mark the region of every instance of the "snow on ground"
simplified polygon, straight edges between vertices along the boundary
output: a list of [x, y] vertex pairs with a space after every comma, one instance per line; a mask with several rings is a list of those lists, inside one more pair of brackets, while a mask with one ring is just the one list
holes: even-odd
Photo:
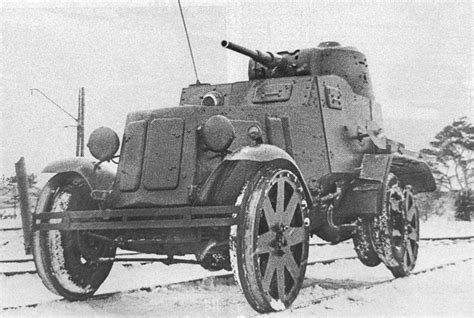
[[[295, 310], [291, 313], [300, 316], [415, 316], [441, 316], [445, 317], [459, 316], [472, 317], [474, 312], [474, 294], [472, 274], [473, 266], [473, 261], [463, 263], [420, 275], [413, 275], [406, 278], [396, 280], [388, 284], [383, 284], [367, 289], [358, 288], [363, 283], [356, 281], [352, 281], [348, 288], [347, 281], [343, 280], [343, 288], [347, 290], [333, 298], [305, 308]], [[308, 291], [304, 290], [297, 300], [295, 307], [306, 298], [310, 298]], [[286, 311], [269, 316], [289, 316]], [[332, 282], [336, 287], [338, 286], [337, 282]]]
[[8, 228], [21, 227], [21, 218], [19, 209], [15, 209], [10, 207], [6, 208], [1, 208], [0, 211], [0, 228]]
[[[369, 283], [393, 278], [390, 273], [383, 265], [372, 268], [365, 267], [357, 260], [342, 260], [328, 265], [320, 264], [309, 266], [303, 288], [292, 309], [276, 314], [280, 316], [355, 315], [411, 316], [418, 315], [469, 315], [472, 311], [473, 288], [472, 273], [473, 261], [450, 266], [427, 273], [396, 280], [390, 283], [364, 289]], [[24, 308], [13, 311], [7, 311], [3, 314], [15, 316], [62, 316], [77, 312], [82, 316], [194, 316], [198, 317], [205, 316], [248, 317], [257, 315], [246, 302], [244, 297], [232, 279], [222, 280], [208, 279], [201, 283], [188, 283], [183, 285], [162, 287], [148, 292], [143, 291], [116, 295], [104, 300], [93, 300], [72, 303], [64, 302], [49, 302], [34, 308]], [[416, 270], [422, 270], [437, 265], [472, 257], [472, 242], [459, 242], [449, 246], [441, 245], [425, 246], [424, 251], [420, 256]], [[151, 286], [154, 279], [167, 274], [168, 270], [153, 274], [145, 272], [135, 272], [137, 280], [147, 276]], [[318, 299], [338, 293], [336, 297], [313, 305], [309, 305]], [[168, 267], [177, 269], [175, 274], [181, 277], [190, 274], [175, 266]], [[108, 277], [109, 281], [124, 281], [125, 277]], [[16, 285], [16, 291], [22, 285]], [[450, 252], [446, 253], [448, 247]]]
[[[473, 316], [473, 260], [426, 273], [396, 280], [390, 283], [364, 289], [370, 283], [393, 278], [390, 273], [382, 264], [374, 268], [365, 267], [357, 260], [341, 260], [327, 265], [319, 264], [308, 267], [304, 287], [291, 309], [274, 315], [281, 316], [352, 316], [381, 315], [386, 316], [455, 315]], [[2, 312], [2, 316], [61, 316], [70, 315], [93, 316], [214, 316], [246, 317], [257, 315], [247, 303], [243, 295], [231, 279], [219, 279], [209, 278], [199, 283], [190, 283], [153, 289], [149, 292], [142, 291], [119, 294], [103, 300], [99, 299], [73, 303], [53, 301], [60, 298], [47, 291], [36, 274], [8, 277], [0, 276], [0, 304], [2, 308], [39, 302], [44, 303], [36, 308], [24, 308]], [[197, 265], [181, 264], [168, 266], [160, 263], [127, 267], [117, 263], [98, 293], [102, 293], [174, 283], [228, 272], [208, 272]], [[416, 271], [473, 257], [473, 241], [459, 241], [455, 244], [449, 244], [445, 241], [426, 242], [422, 240]], [[474, 234], [474, 225], [470, 222], [455, 222], [447, 218], [429, 219], [421, 225], [421, 237], [465, 236]], [[21, 232], [0, 232], [0, 259], [27, 258], [24, 254]], [[310, 248], [309, 260], [321, 260], [355, 255], [351, 242], [334, 246], [315, 246]], [[14, 270], [35, 269], [32, 263], [23, 263]], [[336, 297], [311, 305], [316, 299], [336, 293]], [[11, 223], [3, 223], [0, 227], [12, 227]], [[8, 269], [6, 264], [1, 264], [2, 270]], [[318, 238], [311, 242], [321, 242]]]
[[[156, 263], [144, 265], [135, 264], [131, 267], [124, 267], [119, 263], [115, 263], [109, 276], [100, 288], [97, 293], [105, 293], [129, 289], [175, 283], [213, 275], [230, 274], [226, 271], [210, 272], [200, 267], [199, 265], [177, 264], [169, 266], [161, 263]], [[60, 299], [51, 293], [45, 288], [36, 274], [23, 275], [8, 277], [0, 276], [0, 291], [11, 290], [17, 290], [15, 286], [30, 286], [25, 290], [19, 290], [15, 293], [8, 293], [0, 292], [0, 305], [3, 307], [8, 307], [45, 301], [49, 300]], [[356, 256], [351, 244], [342, 244], [336, 248], [333, 246], [325, 246], [310, 248], [309, 260], [324, 260], [339, 257]], [[34, 270], [34, 264], [30, 263], [22, 263], [15, 269], [10, 267], [16, 265], [0, 264], [0, 270]]]
[[470, 236], [474, 235], [474, 222], [462, 221], [454, 221], [454, 218], [450, 218], [449, 216], [433, 216], [426, 221], [421, 223], [420, 228], [420, 233], [422, 238], [442, 237], [457, 236]]

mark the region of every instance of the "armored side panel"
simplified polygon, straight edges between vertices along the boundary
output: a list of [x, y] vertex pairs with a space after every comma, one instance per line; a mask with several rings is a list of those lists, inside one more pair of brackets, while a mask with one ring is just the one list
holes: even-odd
[[366, 97], [354, 93], [346, 81], [337, 76], [330, 75], [317, 77], [323, 118], [323, 123], [326, 136], [329, 157], [331, 172], [334, 173], [354, 171], [360, 164], [363, 154], [375, 151], [374, 146], [369, 138], [358, 138], [358, 134], [365, 133], [372, 117], [371, 110], [371, 101]]
[[[263, 142], [273, 144], [283, 149], [293, 157], [302, 171], [305, 178], [318, 177], [329, 173], [329, 164], [320, 107], [319, 96], [316, 78], [308, 76], [300, 77], [277, 78], [244, 82], [239, 82], [232, 84], [193, 86], [183, 89], [181, 99], [181, 105], [200, 105], [205, 94], [211, 91], [220, 92], [224, 97], [223, 106], [201, 107], [199, 112], [210, 114], [220, 114], [231, 119], [236, 131], [236, 138], [229, 150], [236, 150], [239, 146], [251, 143], [247, 138], [247, 128], [256, 123], [262, 128], [263, 136]], [[199, 178], [202, 183], [220, 161], [216, 159]], [[201, 154], [199, 158], [206, 163], [205, 154]], [[206, 154], [210, 157], [216, 154]]]

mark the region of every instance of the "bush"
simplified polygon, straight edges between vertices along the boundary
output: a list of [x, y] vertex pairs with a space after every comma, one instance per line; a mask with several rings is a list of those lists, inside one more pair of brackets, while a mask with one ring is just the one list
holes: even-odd
[[471, 221], [471, 216], [474, 212], [474, 194], [473, 192], [470, 188], [469, 190], [459, 191], [456, 197], [455, 203], [456, 209], [456, 211], [455, 216], [457, 220], [466, 221]]

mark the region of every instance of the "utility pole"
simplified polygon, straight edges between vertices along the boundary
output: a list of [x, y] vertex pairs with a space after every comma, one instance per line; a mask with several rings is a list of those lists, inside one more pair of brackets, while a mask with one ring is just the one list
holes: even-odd
[[77, 133], [76, 152], [76, 156], [84, 157], [84, 112], [85, 104], [84, 99], [85, 95], [83, 86], [79, 90], [78, 116], [77, 119]]
[[[76, 148], [76, 156], [84, 157], [84, 126], [85, 128], [84, 119], [84, 110], [85, 106], [84, 97], [84, 89], [82, 86], [79, 90], [78, 116], [77, 118], [75, 117], [61, 106], [58, 104], [39, 89], [36, 88], [30, 89], [32, 95], [34, 90], [38, 92], [75, 121], [77, 125], [75, 125], [77, 129]], [[70, 127], [69, 125], [65, 127]]]

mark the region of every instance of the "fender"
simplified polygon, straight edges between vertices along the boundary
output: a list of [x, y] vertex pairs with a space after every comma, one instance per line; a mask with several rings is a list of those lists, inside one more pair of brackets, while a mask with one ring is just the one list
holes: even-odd
[[390, 171], [394, 173], [398, 177], [401, 182], [402, 187], [406, 185], [412, 185], [414, 193], [425, 192], [431, 192], [436, 190], [436, 183], [429, 167], [424, 161], [411, 157], [403, 155], [393, 154], [391, 168], [390, 166]]
[[80, 157], [63, 159], [51, 162], [43, 169], [42, 173], [54, 173], [58, 175], [63, 173], [74, 172], [82, 176], [92, 190], [105, 190], [111, 187], [115, 179], [115, 172], [100, 166], [94, 170], [94, 162], [87, 158]]
[[407, 185], [411, 185], [414, 193], [435, 191], [436, 187], [435, 181], [428, 166], [425, 162], [409, 156], [396, 154], [365, 154], [362, 161], [360, 176], [351, 182], [351, 184], [347, 190], [336, 213], [339, 216], [345, 216], [371, 214], [372, 215], [378, 214], [381, 209], [382, 195], [382, 188], [390, 171], [397, 176], [402, 188]]
[[385, 182], [389, 171], [390, 172], [394, 173], [398, 178], [402, 188], [407, 185], [411, 185], [415, 193], [424, 192], [431, 192], [436, 190], [436, 183], [428, 165], [423, 161], [410, 156], [397, 154], [365, 154], [363, 157], [360, 175], [360, 179], [372, 181]]
[[255, 146], [246, 146], [226, 156], [205, 182], [196, 200], [196, 204], [212, 204], [217, 205], [230, 204], [234, 204], [246, 182], [261, 168], [266, 165], [273, 165], [287, 169], [296, 174], [300, 180], [303, 187], [308, 205], [312, 207], [312, 199], [303, 176], [294, 159], [286, 152], [280, 148], [273, 145], [263, 144]]

